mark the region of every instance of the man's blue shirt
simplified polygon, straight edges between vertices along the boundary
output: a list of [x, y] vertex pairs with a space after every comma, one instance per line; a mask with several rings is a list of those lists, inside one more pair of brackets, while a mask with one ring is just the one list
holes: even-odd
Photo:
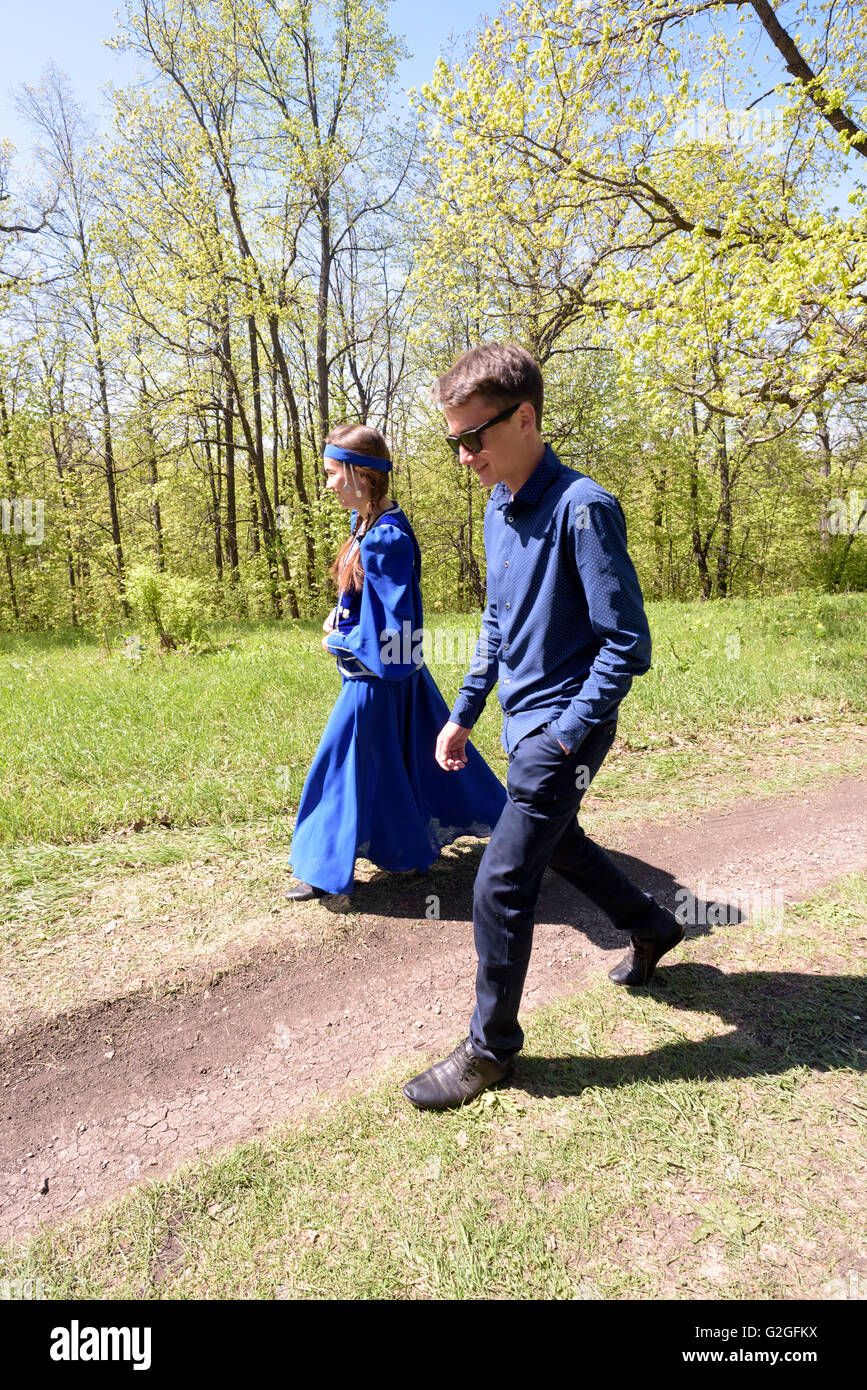
[[628, 553], [625, 517], [616, 498], [586, 475], [562, 465], [549, 445], [542, 459], [513, 499], [504, 482], [493, 487], [484, 516], [484, 537], [487, 562], [487, 604], [473, 662], [450, 715], [452, 721], [472, 728], [482, 711], [489, 693], [499, 678], [499, 700], [504, 712], [502, 744], [509, 753], [524, 736], [553, 721], [551, 732], [571, 751], [594, 725], [613, 719], [635, 676], [644, 673], [651, 664], [651, 639], [637, 575]]

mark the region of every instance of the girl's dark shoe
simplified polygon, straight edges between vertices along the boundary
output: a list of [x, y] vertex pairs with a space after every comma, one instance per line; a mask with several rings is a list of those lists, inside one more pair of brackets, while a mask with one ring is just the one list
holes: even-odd
[[297, 886], [285, 893], [285, 898], [290, 901], [303, 902], [324, 896], [324, 891], [318, 888], [300, 881]]

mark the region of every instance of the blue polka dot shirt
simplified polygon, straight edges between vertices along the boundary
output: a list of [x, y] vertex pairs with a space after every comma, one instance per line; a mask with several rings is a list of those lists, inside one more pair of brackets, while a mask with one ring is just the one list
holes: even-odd
[[493, 488], [485, 511], [484, 536], [487, 565], [487, 604], [473, 661], [450, 715], [453, 722], [472, 728], [496, 682], [504, 717], [502, 744], [509, 753], [523, 737], [545, 725], [571, 751], [595, 725], [613, 719], [635, 676], [645, 673], [651, 662], [651, 638], [638, 579], [627, 549], [626, 521], [618, 500], [588, 476], [564, 466], [549, 445], [541, 461], [514, 497], [502, 481]]

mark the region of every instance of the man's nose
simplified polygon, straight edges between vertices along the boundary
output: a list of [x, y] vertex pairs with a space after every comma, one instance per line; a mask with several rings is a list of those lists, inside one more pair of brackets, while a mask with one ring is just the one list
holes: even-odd
[[467, 466], [472, 466], [474, 458], [477, 456], [465, 447], [462, 442], [459, 442], [459, 451], [458, 456], [461, 463]]

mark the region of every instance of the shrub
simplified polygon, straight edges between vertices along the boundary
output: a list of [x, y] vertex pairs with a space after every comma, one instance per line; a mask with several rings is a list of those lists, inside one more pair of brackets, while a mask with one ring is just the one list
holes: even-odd
[[127, 596], [135, 614], [155, 630], [164, 649], [173, 649], [179, 645], [199, 646], [207, 640], [207, 629], [204, 618], [207, 607], [207, 587], [202, 581], [166, 572], [159, 572], [138, 564], [129, 571], [127, 585]]

